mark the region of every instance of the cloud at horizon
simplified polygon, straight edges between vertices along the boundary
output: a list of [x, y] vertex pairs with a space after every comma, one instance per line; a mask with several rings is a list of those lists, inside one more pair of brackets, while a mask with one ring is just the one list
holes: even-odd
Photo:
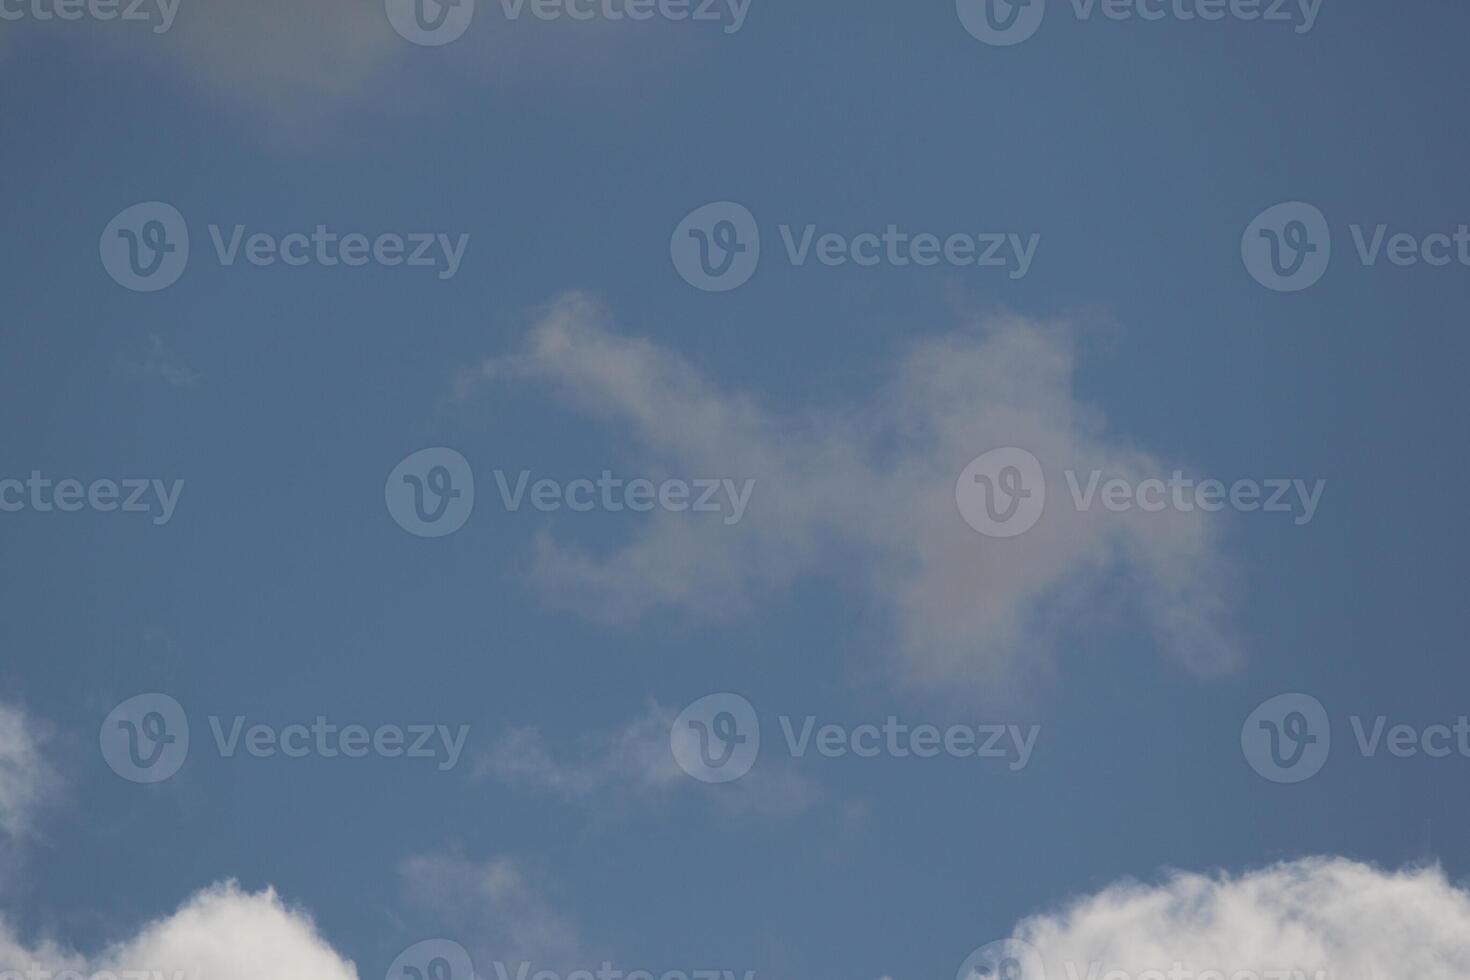
[[1286, 862], [1239, 874], [1174, 873], [1158, 883], [1120, 882], [1071, 903], [1056, 912], [1026, 918], [1013, 933], [1040, 953], [1048, 980], [1096, 979], [1114, 970], [1135, 978], [1181, 965], [1195, 976], [1211, 970], [1228, 978], [1242, 971], [1258, 977], [1281, 971], [1298, 971], [1309, 980], [1318, 975], [1331, 980], [1461, 980], [1470, 973], [1470, 893], [1449, 881], [1441, 868], [1431, 866], [1389, 871], [1340, 857], [1318, 857]]

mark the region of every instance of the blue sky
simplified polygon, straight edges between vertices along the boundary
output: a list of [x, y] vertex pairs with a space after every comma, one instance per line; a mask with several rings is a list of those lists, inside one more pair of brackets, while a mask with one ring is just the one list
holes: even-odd
[[[983, 7], [960, 4], [752, 3], [719, 21], [516, 16], [480, 0], [462, 36], [439, 47], [396, 34], [384, 4], [185, 1], [163, 22], [40, 21], [31, 2], [0, 4], [6, 173], [0, 480], [147, 481], [142, 512], [89, 501], [56, 511], [0, 484], [0, 969], [71, 962], [83, 976], [131, 959], [200, 976], [382, 978], [406, 948], [441, 937], [464, 945], [480, 977], [528, 961], [564, 976], [603, 962], [660, 973], [718, 968], [775, 980], [948, 980], [976, 947], [1016, 934], [1060, 964], [1109, 963], [1131, 976], [1187, 959], [1196, 969], [1320, 968], [1338, 978], [1418, 953], [1415, 976], [1464, 976], [1470, 758], [1424, 734], [1466, 716], [1463, 39], [1470, 12], [1431, 1], [1392, 8], [1323, 0], [1308, 30], [1297, 20], [1154, 20], [1049, 0], [1033, 36], [1000, 47], [975, 36]], [[223, 755], [210, 724], [468, 727], [454, 759]], [[1037, 735], [1025, 762], [941, 755], [794, 756], [781, 725], [1011, 726]], [[188, 757], [167, 780], [131, 783], [109, 765], [115, 707], [136, 695], [162, 693], [186, 714]], [[1273, 782], [1249, 741], [1258, 705], [1281, 694], [1305, 694], [1331, 728], [1330, 757], [1300, 782]], [[733, 692], [751, 706], [761, 750], [747, 775], [716, 784], [697, 779], [683, 709], [709, 694]], [[1015, 537], [981, 533], [969, 465], [994, 449], [1021, 449], [1044, 470], [1045, 513]], [[761, 242], [749, 280], [722, 292], [688, 282], [688, 217], [709, 204], [743, 207]], [[173, 207], [190, 240], [178, 281], [149, 292], [118, 282], [126, 208], [153, 201]], [[823, 262], [864, 235], [1034, 243], [1024, 274], [1012, 265]], [[1321, 495], [1296, 509], [1144, 508], [1132, 490], [1175, 474]], [[606, 472], [657, 487], [714, 481], [717, 512], [566, 504], [571, 484]], [[1290, 201], [1272, 232], [1332, 249], [1319, 281], [1278, 292], [1261, 282], [1259, 214]], [[291, 236], [363, 234], [364, 265], [226, 262], [215, 248], [264, 233], [258, 255]], [[460, 527], [424, 538], [403, 525], [413, 486], [451, 458], [473, 506]], [[1122, 481], [1132, 506], [1079, 505], [1067, 477]], [[381, 262], [371, 251], [427, 234], [430, 265]], [[1294, 911], [1312, 923], [1305, 945], [1261, 926]], [[530, 504], [530, 484], [549, 480], [562, 505]], [[1179, 912], [1205, 893], [1213, 926]]]

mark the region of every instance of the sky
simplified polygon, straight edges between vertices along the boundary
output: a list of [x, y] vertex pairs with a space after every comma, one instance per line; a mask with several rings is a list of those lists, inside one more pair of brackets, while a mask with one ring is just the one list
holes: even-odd
[[1330, 0], [949, 0], [920, 4], [679, 0], [0, 0], [0, 155], [7, 179], [0, 389], [0, 980], [1241, 980], [1461, 980], [1470, 973], [1470, 670], [1464, 665], [1465, 301], [1470, 295], [1470, 195], [1463, 180], [1466, 8], [1432, 0], [1388, 6]]

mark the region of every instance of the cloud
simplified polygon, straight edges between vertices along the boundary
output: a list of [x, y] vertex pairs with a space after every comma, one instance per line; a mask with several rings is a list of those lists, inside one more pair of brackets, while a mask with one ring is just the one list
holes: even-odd
[[[572, 68], [583, 81], [586, 73], [642, 62], [629, 53], [669, 49], [677, 54], [687, 45], [678, 31], [687, 24], [614, 20], [540, 19], [529, 4], [510, 4], [520, 12], [512, 18], [498, 0], [479, 0], [466, 35], [446, 47], [420, 47], [399, 36], [390, 25], [383, 0], [248, 0], [147, 0], [136, 9], [147, 21], [0, 21], [0, 60], [14, 44], [46, 31], [51, 39], [88, 43], [92, 49], [189, 82], [180, 91], [209, 95], [298, 139], [310, 139], [321, 124], [351, 113], [380, 127], [386, 117], [420, 118], [426, 113], [448, 113], [471, 92], [485, 86], [512, 88], [522, 82], [537, 85], [536, 96], [544, 98], [548, 84], [560, 84]], [[585, 97], [599, 97], [599, 89], [567, 84]], [[699, 25], [718, 37], [720, 26]]]
[[402, 864], [401, 872], [409, 898], [464, 940], [480, 975], [493, 978], [492, 962], [533, 964], [532, 972], [541, 969], [565, 971], [597, 961], [583, 949], [578, 925], [551, 905], [523, 867], [513, 858], [500, 857], [481, 863], [443, 855], [413, 857]]
[[1149, 971], [1167, 972], [1178, 963], [1196, 977], [1210, 969], [1229, 978], [1241, 970], [1261, 978], [1269, 971], [1299, 971], [1308, 978], [1321, 975], [1333, 980], [1461, 980], [1470, 974], [1470, 894], [1450, 883], [1438, 867], [1389, 872], [1341, 858], [1314, 858], [1282, 864], [1237, 876], [1176, 874], [1159, 884], [1120, 883], [1055, 913], [1021, 921], [1014, 934], [1039, 950], [1048, 980], [1070, 980], [1073, 976], [1101, 978], [1115, 969], [1136, 980]]
[[390, 29], [382, 3], [357, 0], [318, 0], [310, 5], [286, 0], [252, 0], [246, 4], [228, 0], [186, 0], [169, 35], [162, 38], [139, 38], [135, 43], [155, 42], [160, 54], [172, 55], [184, 70], [217, 91], [279, 119], [296, 122], [313, 118], [363, 99], [378, 89], [380, 78], [402, 55], [407, 44]]
[[34, 815], [46, 799], [55, 785], [42, 754], [42, 740], [35, 723], [21, 709], [0, 703], [0, 838], [20, 839], [32, 832]]
[[[1069, 328], [1006, 315], [910, 343], [882, 384], [859, 400], [826, 408], [777, 411], [755, 395], [726, 389], [675, 352], [612, 331], [607, 314], [586, 296], [571, 295], [550, 306], [517, 352], [490, 358], [461, 381], [461, 394], [484, 384], [537, 384], [631, 443], [639, 476], [757, 480], [748, 512], [738, 526], [662, 510], [644, 516], [632, 541], [610, 554], [595, 554], [543, 534], [531, 555], [530, 582], [550, 604], [609, 621], [631, 620], [654, 610], [675, 609], [716, 620], [748, 611], [757, 600], [776, 598], [805, 576], [834, 575], [864, 592], [886, 628], [896, 674], [910, 684], [935, 690], [1012, 688], [1047, 670], [1059, 632], [1108, 613], [1124, 597], [1140, 608], [1169, 657], [1204, 675], [1230, 669], [1239, 657], [1226, 629], [1229, 606], [1216, 528], [1201, 512], [1121, 513], [1071, 507], [1063, 470], [1098, 470], [1136, 482], [1177, 469], [1106, 431], [1102, 414], [1073, 391], [1074, 345]], [[1040, 458], [1055, 504], [1027, 534], [1005, 540], [981, 537], [962, 522], [955, 503], [955, 481], [969, 461], [994, 447], [1022, 447]]]
[[729, 811], [777, 816], [797, 814], [809, 808], [821, 795], [819, 789], [788, 762], [764, 761], [735, 782], [717, 786], [701, 783], [682, 771], [674, 759], [669, 736], [678, 712], [651, 702], [643, 713], [612, 732], [583, 735], [569, 759], [556, 758], [538, 728], [514, 728], [497, 739], [477, 765], [477, 774], [499, 780], [509, 786], [549, 793], [565, 801], [582, 803], [606, 810], [611, 804], [626, 805], [663, 799], [673, 792], [701, 792]]
[[[250, 894], [231, 881], [209, 887], [189, 898], [175, 913], [143, 926], [133, 938], [113, 944], [95, 955], [83, 955], [50, 938], [24, 943], [0, 913], [0, 971], [27, 971], [37, 965], [55, 974], [66, 969], [86, 978], [100, 974], [125, 975], [124, 971], [145, 971], [156, 980], [358, 980], [354, 964], [341, 958], [316, 932], [311, 919], [304, 911], [286, 906], [272, 889]], [[52, 793], [57, 782], [44, 763], [45, 736], [38, 733], [38, 723], [18, 708], [0, 704], [0, 846], [7, 837], [18, 841], [30, 836], [34, 815]]]
[[145, 380], [156, 381], [178, 389], [191, 389], [197, 387], [203, 376], [192, 367], [184, 357], [172, 348], [156, 333], [148, 337], [146, 349], [137, 359], [124, 357], [120, 362], [122, 369], [132, 376]]
[[308, 914], [285, 905], [272, 889], [250, 894], [231, 881], [200, 891], [169, 916], [144, 926], [135, 938], [117, 944], [90, 958], [48, 942], [26, 947], [0, 921], [0, 969], [26, 971], [35, 963], [54, 972], [70, 969], [83, 976], [128, 971], [148, 971], [153, 978], [204, 980], [358, 980], [355, 964], [342, 958], [318, 935]]
[[149, 72], [161, 69], [192, 82], [183, 91], [213, 93], [277, 122], [298, 126], [380, 95], [408, 44], [391, 30], [381, 1], [319, 0], [308, 5], [284, 0], [252, 0], [246, 4], [223, 0], [147, 0], [134, 5], [129, 19], [100, 22], [86, 18], [65, 22], [27, 17], [14, 21], [0, 21], [0, 57], [23, 41], [31, 44], [43, 32], [49, 40], [86, 44], [93, 50], [143, 66]]
[[565, 762], [554, 759], [540, 731], [534, 728], [512, 728], [492, 745], [476, 770], [511, 785], [549, 792], [566, 800], [579, 800], [604, 794], [610, 790], [642, 791], [659, 790], [684, 783], [689, 778], [677, 767], [669, 747], [669, 730], [677, 713], [651, 704], [647, 711], [614, 732], [585, 736], [581, 741], [579, 759]]

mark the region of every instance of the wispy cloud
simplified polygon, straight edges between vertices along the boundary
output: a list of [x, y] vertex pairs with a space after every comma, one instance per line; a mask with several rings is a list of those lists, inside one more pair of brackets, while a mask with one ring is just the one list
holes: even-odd
[[665, 607], [721, 619], [777, 598], [800, 578], [824, 575], [865, 591], [890, 633], [893, 666], [900, 680], [933, 690], [1009, 689], [1050, 669], [1057, 634], [1128, 599], [1144, 612], [1167, 656], [1205, 675], [1227, 669], [1239, 659], [1228, 633], [1226, 575], [1214, 525], [1201, 513], [1120, 513], [1055, 506], [1025, 536], [1010, 540], [983, 538], [964, 525], [955, 505], [955, 479], [971, 459], [995, 447], [1024, 447], [1042, 460], [1049, 484], [1064, 492], [1063, 468], [1098, 469], [1137, 481], [1176, 469], [1107, 430], [1101, 411], [1076, 397], [1073, 335], [1067, 326], [1002, 316], [912, 343], [877, 390], [850, 404], [784, 413], [769, 407], [756, 395], [726, 389], [674, 351], [613, 331], [609, 316], [589, 297], [572, 294], [551, 306], [515, 353], [490, 358], [460, 381], [462, 395], [482, 384], [535, 384], [628, 439], [648, 472], [714, 473], [758, 482], [747, 516], [736, 528], [661, 511], [649, 514], [631, 542], [610, 554], [596, 554], [549, 536], [541, 537], [532, 556], [529, 581], [549, 603], [609, 621], [626, 621]]
[[348, 115], [382, 125], [386, 116], [408, 119], [452, 106], [464, 89], [504, 88], [562, 78], [574, 66], [579, 76], [639, 62], [629, 52], [682, 51], [689, 25], [596, 17], [586, 21], [568, 16], [545, 20], [527, 3], [478, 0], [472, 22], [463, 37], [446, 47], [422, 48], [395, 33], [381, 0], [316, 0], [310, 5], [284, 0], [152, 0], [136, 7], [147, 22], [0, 20], [0, 57], [44, 30], [52, 39], [84, 43], [97, 52], [191, 82], [177, 90], [219, 101], [240, 117], [258, 120], [295, 140], [311, 140], [323, 124]]
[[178, 389], [191, 389], [197, 387], [204, 375], [194, 369], [183, 356], [171, 347], [158, 334], [151, 334], [147, 339], [142, 353], [135, 356], [123, 356], [120, 361], [122, 369], [129, 374], [140, 379], [159, 382]]
[[601, 809], [659, 802], [678, 792], [700, 793], [713, 799], [718, 806], [738, 812], [776, 816], [797, 814], [807, 809], [822, 796], [816, 784], [796, 770], [790, 760], [765, 760], [738, 781], [715, 787], [699, 782], [680, 769], [671, 751], [670, 734], [678, 712], [651, 702], [643, 713], [613, 731], [583, 735], [557, 757], [539, 729], [511, 728], [496, 741], [477, 764], [477, 773], [516, 788], [548, 793], [568, 802], [578, 802]]
[[434, 915], [443, 926], [466, 938], [465, 943], [480, 970], [488, 973], [492, 962], [524, 962], [534, 964], [536, 969], [569, 970], [600, 959], [585, 950], [577, 923], [554, 907], [529, 872], [518, 860], [503, 856], [480, 863], [442, 854], [410, 858], [401, 865], [401, 872], [409, 899]]
[[28, 836], [32, 830], [35, 815], [55, 787], [56, 781], [48, 768], [43, 752], [44, 737], [39, 732], [38, 724], [20, 708], [0, 703], [0, 849], [5, 845], [5, 838], [16, 841]]

